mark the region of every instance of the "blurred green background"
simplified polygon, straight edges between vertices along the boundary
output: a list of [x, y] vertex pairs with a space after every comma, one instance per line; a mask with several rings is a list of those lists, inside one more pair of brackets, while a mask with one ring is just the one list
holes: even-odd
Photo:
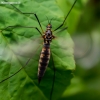
[[[67, 20], [66, 23], [68, 27], [68, 31], [73, 39], [75, 45], [74, 50], [75, 50], [74, 53], [76, 64], [76, 69], [74, 72], [74, 77], [71, 81], [71, 84], [64, 93], [63, 96], [63, 100], [100, 100], [100, 0], [77, 0], [77, 2], [74, 7]], [[64, 13], [66, 16], [66, 14], [72, 5], [73, 4], [73, 0], [57, 0], [57, 3]]]

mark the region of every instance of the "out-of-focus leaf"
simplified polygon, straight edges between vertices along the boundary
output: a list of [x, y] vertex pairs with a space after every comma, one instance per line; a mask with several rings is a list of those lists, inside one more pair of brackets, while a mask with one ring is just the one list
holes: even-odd
[[[69, 15], [67, 19], [65, 24], [68, 26], [68, 32], [73, 33], [74, 33], [76, 29], [80, 18], [81, 12], [82, 6], [83, 8], [81, 1], [79, 0], [77, 0], [75, 5]], [[66, 16], [71, 8], [73, 4], [75, 1], [76, 0], [57, 0], [57, 3], [59, 7], [60, 7], [64, 14], [64, 16]]]

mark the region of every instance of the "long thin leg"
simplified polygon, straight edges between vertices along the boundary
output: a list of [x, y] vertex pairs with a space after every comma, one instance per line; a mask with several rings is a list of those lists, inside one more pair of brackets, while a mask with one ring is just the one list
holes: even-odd
[[[20, 10], [16, 7], [14, 5], [10, 4], [13, 8], [14, 8], [19, 12], [23, 14], [34, 14], [34, 15], [36, 18], [42, 31], [42, 33], [44, 33], [43, 29], [38, 17], [35, 13], [25, 13]], [[3, 0], [6, 1], [7, 3], [7, 0]]]
[[7, 80], [15, 75], [19, 72], [25, 67], [26, 67], [26, 66], [29, 62], [31, 59], [32, 58], [29, 58], [25, 65], [22, 67], [16, 72], [12, 75], [6, 78], [1, 81], [0, 82], [1, 83]]
[[11, 27], [14, 29], [15, 28], [35, 28], [41, 35], [42, 37], [42, 34], [37, 27], [33, 27], [23, 26], [9, 26], [7, 27], [3, 29], [2, 29], [1, 33], [2, 32], [7, 29]]
[[54, 73], [52, 86], [50, 96], [50, 100], [52, 100], [52, 96], [54, 87], [55, 77], [55, 71], [56, 71], [53, 58], [52, 53], [51, 51], [51, 57], [53, 65]]
[[66, 27], [64, 28], [59, 31], [53, 34], [57, 34], [67, 29], [69, 27]]
[[[24, 66], [23, 66], [17, 71], [16, 72], [10, 76], [4, 79], [2, 81], [0, 81], [1, 84], [3, 82], [14, 76], [15, 75], [20, 72], [24, 68], [28, 65], [29, 62], [32, 58], [34, 56], [34, 54], [33, 55], [31, 55], [31, 57], [27, 61]], [[36, 52], [40, 46], [36, 49]], [[36, 53], [35, 53], [36, 54]]]
[[75, 0], [71, 8], [65, 18], [61, 25], [58, 26], [54, 31], [58, 30], [59, 28], [63, 26], [67, 18], [75, 4], [77, 0]]

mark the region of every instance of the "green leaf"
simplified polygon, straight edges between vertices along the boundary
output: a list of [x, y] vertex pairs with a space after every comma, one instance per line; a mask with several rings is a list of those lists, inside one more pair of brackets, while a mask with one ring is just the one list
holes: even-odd
[[[17, 99], [24, 100], [34, 100], [32, 99], [39, 100], [50, 100], [50, 95], [52, 87], [54, 75], [54, 72], [53, 63], [56, 70], [55, 73], [55, 78], [53, 90], [51, 100], [57, 100], [57, 99], [62, 97], [63, 92], [66, 90], [70, 83], [71, 78], [73, 77], [72, 72], [75, 68], [75, 64], [73, 54], [73, 43], [70, 37], [70, 36], [66, 30], [60, 33], [55, 33], [56, 38], [52, 41], [51, 46], [51, 50], [52, 56], [49, 63], [48, 67], [42, 80], [40, 84], [38, 84], [37, 73], [38, 66], [40, 54], [42, 47], [43, 41], [40, 34], [38, 33], [36, 29], [21, 28], [17, 28], [13, 29], [11, 27], [1, 32], [0, 32], [0, 80], [2, 80], [10, 76], [16, 72], [22, 67], [24, 66], [28, 59], [32, 56], [32, 57], [28, 65], [17, 74], [11, 78], [2, 83], [0, 83], [0, 95], [1, 93], [0, 98], [2, 100], [19, 100]], [[39, 18], [40, 21], [43, 28], [44, 31], [48, 22], [46, 17], [47, 15], [48, 19], [55, 18], [52, 21], [53, 30], [59, 26], [62, 22], [64, 19], [62, 11], [61, 11], [57, 5], [55, 0], [35, 0], [31, 1], [25, 0], [20, 0], [21, 4], [19, 5], [14, 5], [23, 12], [32, 12], [36, 13]], [[30, 26], [37, 27], [41, 30], [37, 21], [34, 15], [26, 15], [22, 14], [10, 5], [5, 5], [1, 4], [0, 7], [0, 28], [2, 31], [5, 27], [17, 25]], [[8, 1], [13, 1], [17, 2], [14, 0], [10, 0]]]

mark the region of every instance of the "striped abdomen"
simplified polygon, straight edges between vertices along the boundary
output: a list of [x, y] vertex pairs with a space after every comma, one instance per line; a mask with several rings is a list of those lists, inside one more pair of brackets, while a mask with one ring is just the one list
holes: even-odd
[[46, 44], [44, 43], [40, 56], [38, 70], [38, 80], [40, 84], [41, 79], [43, 76], [48, 65], [50, 58], [50, 44]]

